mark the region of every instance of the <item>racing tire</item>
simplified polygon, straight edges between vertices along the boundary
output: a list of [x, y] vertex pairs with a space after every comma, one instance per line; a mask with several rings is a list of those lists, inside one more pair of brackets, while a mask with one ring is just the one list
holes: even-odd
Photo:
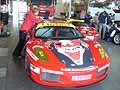
[[113, 36], [113, 41], [116, 45], [120, 45], [120, 34], [115, 34], [114, 38]]

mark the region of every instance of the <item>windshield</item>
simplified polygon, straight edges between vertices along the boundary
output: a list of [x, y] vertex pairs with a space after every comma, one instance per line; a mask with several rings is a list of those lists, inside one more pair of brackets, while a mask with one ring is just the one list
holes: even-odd
[[83, 36], [79, 31], [74, 29], [75, 28], [69, 27], [57, 27], [53, 26], [55, 27], [51, 26], [53, 27], [45, 27], [37, 29], [35, 33], [35, 37], [38, 38], [51, 39], [76, 39], [84, 37]]
[[35, 5], [42, 5], [49, 6], [54, 4], [54, 0], [31, 0], [32, 4]]

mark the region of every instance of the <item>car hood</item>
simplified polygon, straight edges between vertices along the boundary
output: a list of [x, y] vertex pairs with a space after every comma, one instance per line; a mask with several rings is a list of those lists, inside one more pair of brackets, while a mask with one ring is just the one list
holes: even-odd
[[82, 40], [75, 39], [77, 40], [57, 40], [59, 41], [54, 40], [50, 40], [46, 42], [46, 44], [49, 48], [50, 50], [51, 48], [51, 52], [53, 52], [56, 57], [57, 55], [58, 60], [66, 66], [66, 67], [71, 68], [80, 68], [89, 66], [93, 65], [92, 61], [92, 57], [91, 53], [89, 49], [89, 43], [88, 45], [85, 41], [84, 43]]

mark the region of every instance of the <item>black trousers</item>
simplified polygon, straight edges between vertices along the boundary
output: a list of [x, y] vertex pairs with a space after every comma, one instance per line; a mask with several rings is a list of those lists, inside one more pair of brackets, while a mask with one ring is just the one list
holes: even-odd
[[21, 53], [26, 43], [26, 39], [27, 33], [23, 31], [20, 31], [19, 34], [19, 41], [13, 53], [13, 56], [17, 56], [15, 57], [21, 56]]

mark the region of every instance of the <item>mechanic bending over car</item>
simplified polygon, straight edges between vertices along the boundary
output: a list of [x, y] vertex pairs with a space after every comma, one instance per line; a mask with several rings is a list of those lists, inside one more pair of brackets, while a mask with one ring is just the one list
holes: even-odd
[[28, 12], [20, 28], [19, 35], [19, 41], [13, 53], [14, 60], [15, 59], [22, 59], [21, 53], [23, 48], [24, 48], [26, 41], [26, 39], [27, 33], [28, 35], [33, 26], [37, 23], [43, 22], [43, 19], [42, 18], [38, 18], [39, 12], [39, 8], [36, 6], [35, 6], [31, 9], [33, 10], [28, 11]]

